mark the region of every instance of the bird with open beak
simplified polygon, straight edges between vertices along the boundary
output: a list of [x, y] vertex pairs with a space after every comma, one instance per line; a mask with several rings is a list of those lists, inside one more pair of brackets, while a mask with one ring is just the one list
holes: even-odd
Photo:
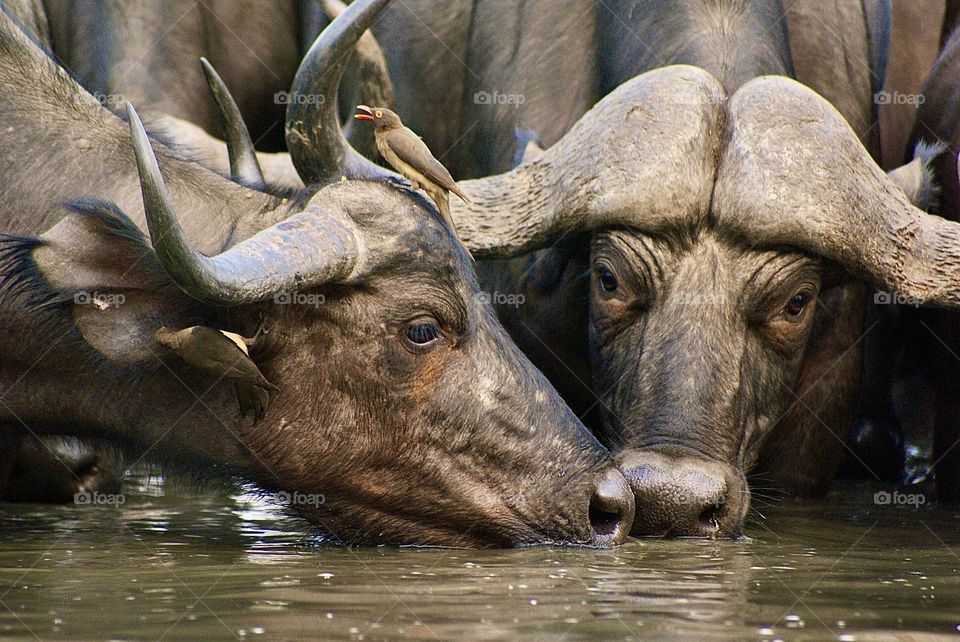
[[454, 193], [465, 202], [469, 200], [453, 179], [448, 171], [432, 154], [428, 147], [417, 134], [405, 126], [398, 115], [388, 108], [358, 105], [355, 119], [369, 121], [373, 123], [377, 148], [383, 158], [398, 172], [409, 181], [413, 190], [422, 188], [435, 203], [446, 223], [459, 239], [450, 211], [449, 202], [449, 191]]

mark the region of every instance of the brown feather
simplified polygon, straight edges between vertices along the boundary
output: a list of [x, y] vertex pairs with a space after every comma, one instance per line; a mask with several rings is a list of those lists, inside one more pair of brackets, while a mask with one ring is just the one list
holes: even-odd
[[405, 127], [386, 131], [380, 134], [385, 143], [396, 156], [439, 187], [458, 193], [460, 190], [446, 168], [438, 161], [433, 156], [426, 144], [411, 130]]

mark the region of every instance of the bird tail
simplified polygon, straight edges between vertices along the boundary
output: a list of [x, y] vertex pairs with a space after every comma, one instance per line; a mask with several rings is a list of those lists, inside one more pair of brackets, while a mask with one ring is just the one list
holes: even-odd
[[451, 214], [448, 194], [444, 191], [440, 191], [437, 195], [436, 202], [439, 210], [445, 222], [458, 238], [460, 238]]
[[450, 191], [457, 195], [463, 202], [468, 203], [472, 202], [466, 195], [459, 187], [458, 185], [454, 184]]
[[473, 258], [472, 254], [469, 250], [463, 243], [451, 214], [449, 202], [449, 196], [445, 191], [441, 191], [435, 200], [445, 223], [449, 226], [455, 237], [466, 250], [468, 255]]
[[281, 389], [264, 378], [261, 374], [259, 379], [256, 384], [258, 386], [263, 389], [268, 390], [272, 392], [277, 392]]

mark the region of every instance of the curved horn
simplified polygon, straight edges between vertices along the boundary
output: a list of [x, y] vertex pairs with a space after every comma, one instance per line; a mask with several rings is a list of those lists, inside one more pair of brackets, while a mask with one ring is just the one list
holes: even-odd
[[[352, 100], [352, 104], [362, 104], [383, 106], [393, 110], [395, 99], [393, 86], [382, 49], [371, 31], [366, 30], [356, 44], [353, 58], [356, 68], [356, 100]], [[375, 139], [372, 127], [365, 124], [361, 127], [357, 120], [351, 119], [344, 128], [344, 135], [351, 146], [371, 159], [376, 153]], [[334, 20], [348, 8], [341, 0], [319, 0], [323, 10], [330, 20]]]
[[204, 256], [191, 247], [177, 219], [165, 186], [149, 139], [133, 106], [127, 101], [126, 109], [139, 175], [146, 219], [154, 251], [169, 276], [189, 296], [215, 305], [237, 305], [265, 300], [279, 292], [299, 290], [350, 277], [357, 260], [359, 246], [354, 227], [331, 216], [319, 216], [308, 213], [296, 214], [213, 257]]
[[960, 225], [918, 210], [872, 160], [842, 116], [822, 97], [795, 81], [779, 77], [765, 77], [746, 83], [730, 100], [728, 138], [714, 196], [714, 213], [718, 224], [757, 245], [797, 247], [839, 263], [851, 273], [882, 289], [887, 289], [922, 303], [960, 308]]
[[476, 258], [510, 257], [541, 247], [566, 235], [606, 226], [621, 225], [650, 230], [669, 224], [700, 221], [709, 209], [716, 163], [723, 129], [724, 90], [718, 81], [706, 71], [690, 66], [670, 66], [645, 73], [621, 85], [584, 115], [563, 138], [536, 158], [504, 174], [459, 182], [472, 203], [451, 202], [455, 223], [463, 242]]
[[337, 105], [337, 88], [346, 63], [357, 42], [390, 0], [356, 0], [321, 32], [302, 61], [293, 81], [286, 113], [285, 135], [288, 148], [297, 171], [307, 185], [338, 179], [342, 176], [353, 178], [379, 178], [396, 176], [371, 162], [356, 151], [344, 137], [339, 121]]
[[201, 57], [200, 61], [207, 83], [216, 105], [219, 118], [227, 147], [230, 166], [231, 178], [247, 184], [261, 185], [265, 183], [264, 179], [249, 132], [237, 105], [225, 84], [206, 58]]

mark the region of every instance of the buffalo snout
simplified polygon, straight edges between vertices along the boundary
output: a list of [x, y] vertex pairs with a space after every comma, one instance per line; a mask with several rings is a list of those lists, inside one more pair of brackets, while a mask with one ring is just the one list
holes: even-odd
[[639, 536], [680, 536], [717, 537], [737, 535], [749, 504], [749, 496], [743, 476], [730, 465], [706, 459], [696, 454], [675, 450], [650, 449], [625, 451], [617, 458], [635, 496], [636, 514], [631, 534]]
[[589, 503], [589, 519], [593, 536], [592, 545], [603, 547], [622, 544], [630, 533], [634, 521], [635, 511], [634, 497], [628, 482], [619, 470], [611, 468], [599, 476]]

